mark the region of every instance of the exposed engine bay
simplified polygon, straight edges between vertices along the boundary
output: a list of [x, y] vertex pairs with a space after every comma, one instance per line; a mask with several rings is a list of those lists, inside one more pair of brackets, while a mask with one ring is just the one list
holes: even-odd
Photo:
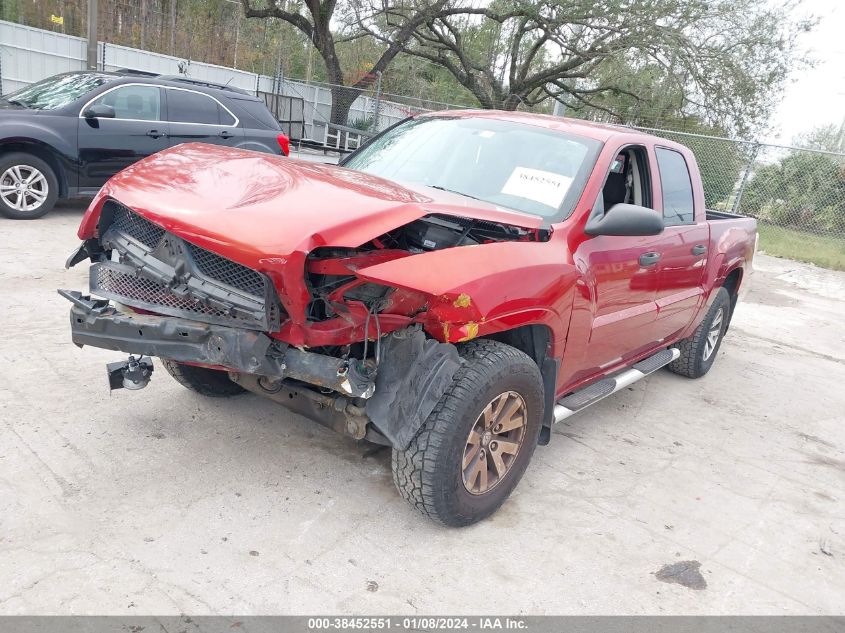
[[547, 241], [550, 231], [541, 229], [526, 229], [503, 224], [461, 217], [431, 214], [388, 232], [355, 249], [317, 248], [309, 254], [307, 262], [307, 282], [313, 298], [308, 309], [308, 320], [319, 321], [337, 316], [335, 305], [339, 300], [362, 302], [373, 313], [397, 311], [389, 308], [406, 310], [405, 315], [414, 316], [425, 309], [425, 297], [404, 297], [401, 306], [384, 300], [394, 289], [376, 284], [361, 282], [355, 273], [359, 269], [385, 261], [442, 249], [509, 241]]

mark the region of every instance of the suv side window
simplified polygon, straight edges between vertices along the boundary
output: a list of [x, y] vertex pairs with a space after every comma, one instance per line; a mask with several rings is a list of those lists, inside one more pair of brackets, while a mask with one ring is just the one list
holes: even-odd
[[156, 121], [161, 120], [161, 99], [160, 90], [157, 86], [145, 85], [127, 85], [111, 90], [94, 101], [91, 105], [108, 105], [113, 107], [115, 111], [115, 119], [143, 120]]
[[664, 222], [666, 226], [694, 223], [694, 202], [692, 186], [688, 168], [685, 160], [682, 154], [676, 151], [657, 147], [655, 151], [657, 159], [663, 197], [663, 206]]
[[168, 89], [167, 95], [168, 107], [168, 121], [175, 122], [194, 123], [218, 125], [234, 125], [235, 120], [228, 112], [224, 110], [216, 100], [209, 96], [200, 93], [184, 90]]

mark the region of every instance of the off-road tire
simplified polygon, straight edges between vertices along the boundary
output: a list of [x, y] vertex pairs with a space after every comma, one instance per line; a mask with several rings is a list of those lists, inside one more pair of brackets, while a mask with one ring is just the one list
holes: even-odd
[[[726, 288], [720, 288], [706, 315], [692, 336], [681, 341], [677, 346], [680, 351], [680, 357], [668, 365], [668, 369], [677, 374], [692, 378], [698, 378], [704, 376], [711, 368], [717, 355], [730, 319], [731, 303], [730, 296]], [[715, 346], [708, 358], [704, 358], [708, 334], [715, 318], [721, 309], [722, 316], [721, 321], [721, 330]]]
[[0, 214], [11, 219], [27, 220], [40, 218], [49, 212], [54, 206], [59, 194], [59, 185], [58, 180], [52, 168], [48, 163], [34, 155], [23, 152], [13, 152], [5, 155], [0, 155], [0, 178], [10, 168], [16, 166], [31, 167], [36, 169], [43, 175], [47, 185], [46, 198], [39, 206], [31, 210], [19, 210], [10, 205], [0, 196]]
[[210, 397], [229, 397], [244, 393], [245, 389], [231, 380], [225, 371], [211, 369], [184, 364], [170, 360], [162, 359], [162, 363], [170, 375], [178, 382], [185, 387], [202, 395]]
[[[423, 514], [443, 524], [456, 527], [469, 525], [488, 517], [500, 507], [518, 483], [526, 469], [535, 448], [542, 422], [544, 405], [542, 378], [536, 363], [524, 353], [506, 344], [489, 340], [479, 340], [462, 345], [459, 350], [464, 362], [457, 372], [450, 387], [440, 400], [406, 450], [393, 448], [392, 469], [394, 482], [402, 497]], [[485, 407], [498, 395], [512, 390], [522, 397], [527, 412], [525, 430], [519, 451], [498, 484], [482, 494], [471, 494], [464, 485], [462, 462], [468, 436]]]

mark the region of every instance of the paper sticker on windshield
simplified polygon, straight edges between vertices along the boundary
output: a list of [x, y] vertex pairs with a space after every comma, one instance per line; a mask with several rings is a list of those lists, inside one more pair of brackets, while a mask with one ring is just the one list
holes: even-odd
[[538, 202], [551, 207], [556, 208], [560, 206], [572, 182], [572, 178], [551, 172], [518, 166], [513, 172], [501, 190], [502, 193], [516, 196]]

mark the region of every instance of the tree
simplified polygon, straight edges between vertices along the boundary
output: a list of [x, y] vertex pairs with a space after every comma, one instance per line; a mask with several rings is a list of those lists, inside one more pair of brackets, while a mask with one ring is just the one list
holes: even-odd
[[[793, 23], [786, 17], [792, 6], [778, 8], [755, 0], [574, 0], [564, 3], [554, 0], [496, 0], [484, 7], [477, 7], [472, 0], [450, 0], [449, 10], [430, 14], [402, 46], [404, 51], [445, 67], [486, 108], [515, 109], [523, 104], [531, 108], [549, 99], [558, 99], [573, 107], [579, 105], [619, 114], [602, 102], [604, 94], [625, 95], [634, 103], [644, 101], [629, 71], [654, 73], [668, 90], [680, 94], [684, 106], [708, 121], [742, 133], [765, 119], [775, 102], [772, 96], [782, 84], [795, 59], [795, 35], [810, 26], [807, 22]], [[403, 20], [408, 8], [386, 6], [381, 11], [388, 19]], [[387, 43], [389, 36], [369, 26], [369, 33]], [[358, 22], [366, 29], [366, 19]]]
[[843, 136], [842, 128], [823, 126], [796, 140], [812, 150], [789, 150], [777, 161], [762, 165], [755, 169], [742, 198], [742, 208], [744, 212], [774, 224], [808, 230], [845, 232], [845, 154], [832, 153], [840, 150]]
[[385, 42], [385, 47], [367, 72], [350, 74], [344, 73], [338, 52], [338, 46], [367, 36], [370, 29], [375, 29], [376, 25], [369, 25], [366, 29], [359, 25], [358, 20], [350, 19], [346, 12], [352, 5], [341, 5], [341, 11], [337, 11], [337, 0], [305, 0], [301, 6], [297, 1], [277, 0], [263, 0], [263, 6], [255, 6], [252, 0], [241, 0], [246, 16], [250, 18], [277, 18], [294, 26], [306, 36], [323, 60], [332, 95], [331, 123], [346, 124], [350, 107], [362, 90], [368, 88], [402, 50], [416, 29], [435, 16], [446, 6], [447, 0], [422, 1], [415, 3], [411, 8], [393, 16], [402, 18], [391, 23], [381, 33], [380, 41]]

